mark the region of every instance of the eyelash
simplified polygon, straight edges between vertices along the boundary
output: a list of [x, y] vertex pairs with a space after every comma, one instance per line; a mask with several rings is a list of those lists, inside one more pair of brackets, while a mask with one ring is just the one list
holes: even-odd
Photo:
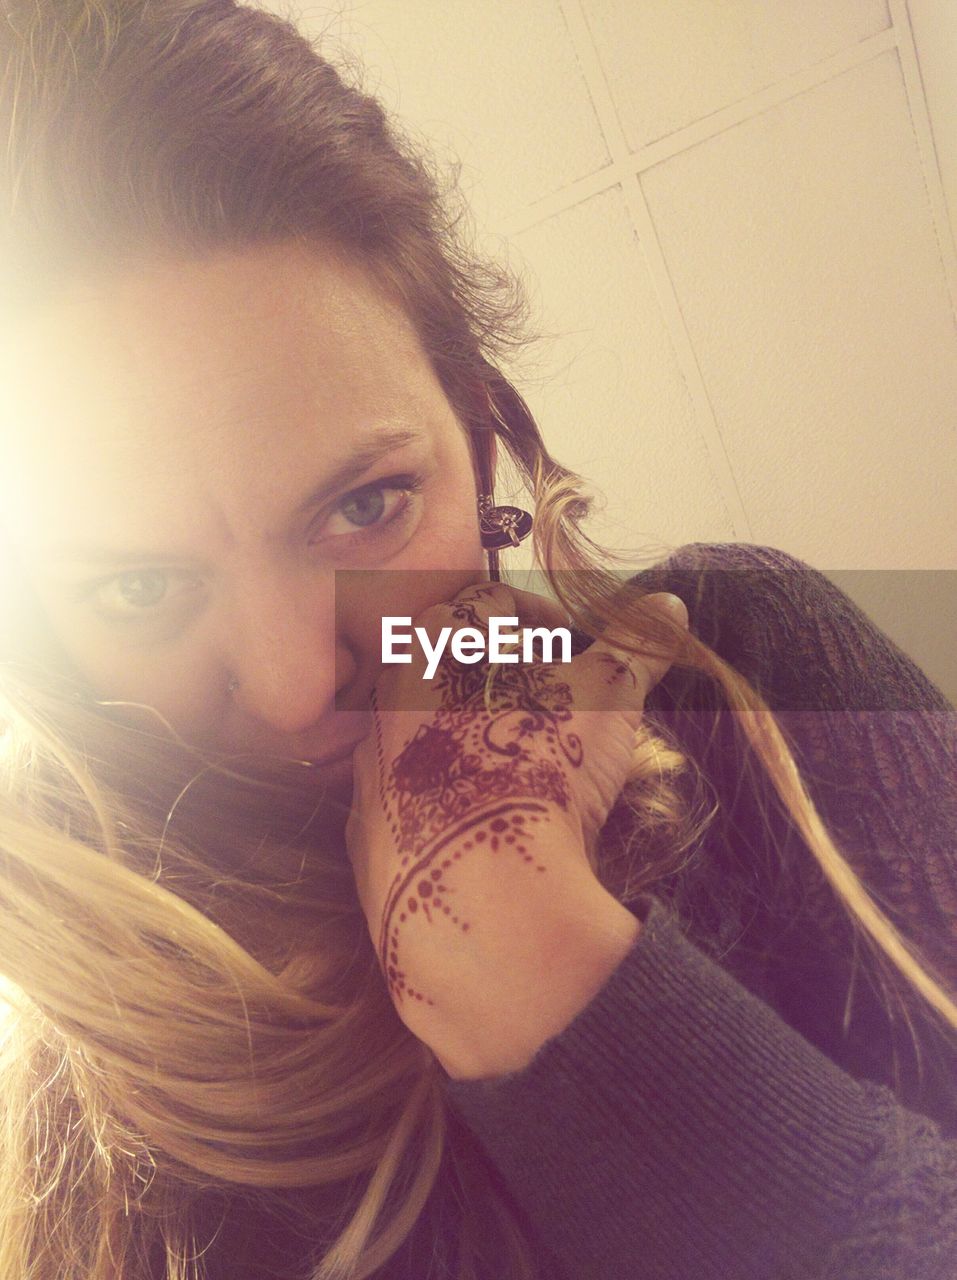
[[410, 500], [421, 492], [423, 479], [419, 474], [400, 474], [367, 483], [340, 496], [331, 510], [320, 517], [317, 523], [321, 526], [350, 501], [368, 492], [387, 491], [399, 493], [403, 499], [387, 517], [367, 526], [356, 526], [354, 533], [335, 535], [333, 540], [341, 545], [347, 541], [350, 547], [364, 541], [372, 540], [402, 518], [408, 511]]
[[[362, 485], [341, 495], [331, 507], [316, 522], [321, 528], [349, 502], [369, 492], [380, 491], [399, 493], [402, 499], [387, 516], [367, 526], [355, 526], [355, 532], [335, 535], [330, 539], [344, 552], [374, 542], [410, 513], [411, 500], [421, 492], [424, 478], [420, 475], [407, 473], [382, 478]], [[168, 589], [156, 606], [124, 613], [97, 603], [94, 596], [105, 588], [116, 584], [124, 577], [155, 572], [151, 569], [132, 569], [84, 584], [76, 594], [77, 601], [92, 601], [94, 609], [109, 623], [118, 626], [157, 621], [169, 607]], [[195, 579], [199, 576], [182, 571], [157, 569], [170, 580], [178, 573], [183, 577]], [[309, 544], [315, 546], [323, 539], [310, 536]]]

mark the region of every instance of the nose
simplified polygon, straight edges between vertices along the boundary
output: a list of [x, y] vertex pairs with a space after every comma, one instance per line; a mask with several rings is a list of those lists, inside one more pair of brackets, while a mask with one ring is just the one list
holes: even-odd
[[225, 664], [236, 686], [231, 696], [233, 705], [262, 726], [285, 738], [309, 733], [334, 711], [336, 692], [351, 682], [356, 670], [356, 660], [349, 645], [337, 634], [332, 589], [292, 582], [261, 586], [245, 606], [237, 609], [231, 620], [229, 640], [225, 647]]

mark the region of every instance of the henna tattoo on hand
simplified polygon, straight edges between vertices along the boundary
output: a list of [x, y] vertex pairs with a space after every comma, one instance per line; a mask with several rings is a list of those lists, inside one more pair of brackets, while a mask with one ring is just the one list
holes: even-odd
[[604, 684], [611, 686], [623, 681], [627, 681], [631, 688], [636, 689], [638, 685], [638, 679], [632, 667], [624, 661], [610, 653], [605, 652], [597, 655], [597, 661], [611, 670], [605, 675]]
[[[447, 657], [441, 662], [433, 685], [439, 696], [439, 707], [428, 724], [423, 724], [394, 760], [386, 759], [381, 708], [373, 692], [372, 709], [375, 728], [380, 800], [400, 864], [385, 901], [376, 950], [392, 997], [397, 1004], [406, 997], [432, 1005], [431, 997], [411, 986], [401, 961], [401, 929], [415, 919], [434, 927], [441, 918], [466, 933], [470, 924], [454, 907], [454, 868], [468, 857], [516, 856], [540, 873], [547, 871], [532, 852], [535, 829], [548, 818], [549, 805], [568, 808], [567, 770], [581, 768], [584, 753], [580, 738], [568, 728], [572, 715], [572, 691], [547, 664], [511, 664], [498, 668], [489, 683], [487, 665], [467, 666]], [[461, 601], [452, 612], [475, 627], [483, 624], [469, 604]]]

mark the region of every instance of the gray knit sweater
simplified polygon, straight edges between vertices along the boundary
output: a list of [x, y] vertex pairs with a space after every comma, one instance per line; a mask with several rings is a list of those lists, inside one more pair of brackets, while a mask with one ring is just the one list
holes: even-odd
[[[464, 1216], [453, 1168], [479, 1161], [513, 1207], [538, 1254], [542, 1280], [957, 1280], [957, 1035], [945, 1035], [919, 999], [862, 945], [759, 764], [750, 769], [733, 716], [711, 680], [672, 668], [650, 694], [644, 714], [698, 764], [718, 814], [681, 865], [628, 905], [645, 921], [635, 945], [590, 1004], [519, 1073], [488, 1081], [445, 1081], [451, 1132], [440, 1177], [413, 1232], [376, 1280], [454, 1280]], [[648, 591], [673, 590], [687, 602], [691, 629], [763, 693], [788, 738], [806, 785], [831, 834], [889, 915], [957, 992], [957, 712], [916, 666], [825, 576], [781, 551], [744, 544], [690, 544], [638, 579]], [[239, 1211], [206, 1257], [215, 1280], [308, 1275], [306, 1242]], [[478, 1204], [472, 1206], [481, 1241], [480, 1280], [509, 1280], [503, 1248]], [[608, 857], [627, 850], [634, 821], [621, 805], [603, 832]]]
[[[645, 921], [636, 944], [593, 1001], [519, 1073], [496, 1080], [446, 1082], [455, 1139], [489, 1165], [535, 1242], [546, 1280], [949, 1280], [957, 1278], [957, 1037], [947, 1037], [913, 994], [859, 944], [839, 903], [761, 771], [743, 776], [741, 739], [722, 696], [706, 678], [672, 669], [647, 700], [646, 713], [696, 758], [721, 810], [690, 859], [632, 907]], [[827, 828], [886, 910], [957, 991], [957, 713], [918, 668], [825, 576], [780, 550], [743, 544], [690, 544], [639, 579], [648, 590], [674, 590], [688, 604], [691, 629], [760, 689], [779, 719]], [[459, 1213], [440, 1183], [414, 1235], [388, 1268], [389, 1277], [417, 1280], [446, 1276]], [[490, 1238], [486, 1265], [489, 1279], [505, 1277]], [[621, 822], [612, 817], [607, 838], [622, 840]]]

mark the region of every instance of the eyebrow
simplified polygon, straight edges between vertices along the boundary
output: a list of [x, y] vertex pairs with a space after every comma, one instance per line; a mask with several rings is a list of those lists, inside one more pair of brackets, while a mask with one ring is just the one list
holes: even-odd
[[[425, 437], [420, 430], [405, 428], [394, 428], [377, 432], [361, 443], [317, 486], [312, 490], [294, 510], [294, 517], [300, 517], [348, 488], [376, 463], [389, 454]], [[64, 560], [93, 563], [140, 565], [149, 561], [175, 562], [185, 557], [152, 551], [124, 551], [84, 543], [56, 542], [44, 548], [42, 553], [44, 560]]]
[[301, 515], [322, 504], [338, 493], [346, 490], [372, 466], [386, 456], [422, 438], [422, 431], [407, 428], [382, 431], [356, 447], [350, 455], [305, 498], [296, 509], [295, 514]]

